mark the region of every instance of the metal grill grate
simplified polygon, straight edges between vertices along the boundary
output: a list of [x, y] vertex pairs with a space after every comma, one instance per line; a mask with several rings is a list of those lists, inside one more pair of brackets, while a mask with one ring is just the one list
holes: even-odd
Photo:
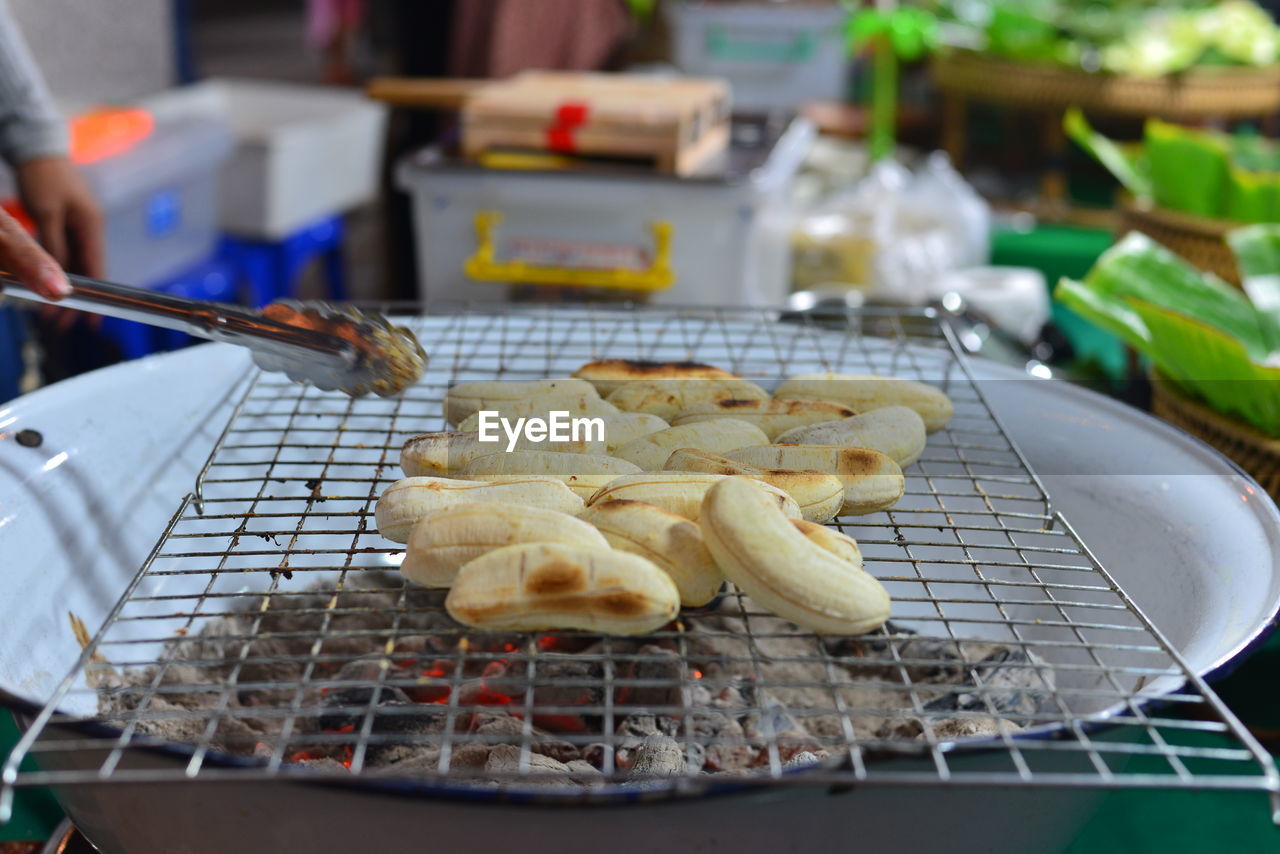
[[[947, 330], [931, 313], [862, 312], [828, 323], [755, 311], [615, 311], [557, 307], [553, 310], [434, 316], [411, 321], [433, 361], [423, 382], [399, 400], [350, 400], [260, 374], [252, 376], [192, 495], [183, 501], [151, 555], [4, 767], [5, 800], [14, 786], [279, 777], [371, 779], [407, 772], [377, 763], [389, 750], [431, 747], [431, 764], [417, 779], [453, 785], [474, 778], [551, 797], [593, 798], [624, 790], [687, 791], [729, 783], [845, 783], [1204, 787], [1280, 792], [1280, 779], [1269, 757], [1120, 590], [1059, 515], [984, 401]], [[867, 569], [883, 581], [895, 600], [890, 629], [860, 641], [821, 639], [755, 610], [731, 591], [713, 615], [693, 614], [637, 643], [568, 633], [492, 636], [459, 627], [443, 616], [443, 594], [407, 586], [392, 570], [402, 551], [376, 534], [371, 511], [381, 489], [398, 478], [398, 448], [412, 434], [443, 428], [442, 395], [456, 381], [567, 375], [583, 362], [604, 356], [708, 361], [764, 383], [805, 371], [872, 372], [919, 379], [941, 385], [956, 403], [956, 415], [907, 474], [907, 494], [892, 511], [838, 521], [862, 545]], [[654, 780], [636, 768], [636, 716], [663, 720], [690, 768], [715, 768], [712, 756], [750, 755], [757, 768], [743, 778], [686, 771]], [[593, 756], [601, 771], [567, 787], [534, 785], [549, 747]], [[515, 748], [506, 767], [467, 764], [469, 746], [497, 741]], [[709, 727], [732, 689], [739, 727]], [[509, 730], [485, 733], [475, 722], [495, 711], [505, 716]], [[801, 769], [793, 758], [799, 750], [827, 758]], [[989, 731], [980, 741], [957, 738], [968, 726]], [[118, 727], [59, 726], [72, 720]], [[17, 771], [24, 756], [39, 770]], [[174, 732], [190, 747], [172, 750]]]

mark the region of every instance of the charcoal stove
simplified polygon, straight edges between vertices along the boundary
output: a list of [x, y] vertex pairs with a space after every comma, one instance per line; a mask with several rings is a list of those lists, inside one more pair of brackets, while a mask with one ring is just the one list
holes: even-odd
[[[430, 796], [441, 820], [460, 821], [487, 802], [541, 806], [518, 831], [555, 834], [557, 811], [571, 810], [585, 830], [577, 845], [556, 839], [558, 850], [590, 850], [600, 830], [642, 808], [651, 822], [695, 801], [722, 823], [700, 837], [723, 841], [744, 805], [774, 805], [814, 829], [771, 840], [781, 850], [802, 850], [828, 829], [831, 797], [852, 796], [860, 816], [902, 813], [901, 792], [926, 792], [931, 815], [961, 818], [983, 792], [1042, 814], [1042, 829], [1060, 820], [1056, 789], [1165, 785], [1278, 792], [1275, 767], [1176, 648], [1161, 634], [1075, 534], [1000, 423], [944, 326], [930, 313], [859, 312], [835, 327], [756, 311], [607, 311], [558, 307], [555, 311], [459, 312], [411, 321], [434, 361], [424, 383], [396, 401], [352, 401], [256, 374], [243, 379], [211, 454], [154, 548], [58, 683], [54, 682], [4, 773], [6, 798], [17, 786], [54, 785], [69, 793], [107, 790], [117, 805], [132, 792], [162, 792], [175, 815], [192, 816], [194, 792], [231, 792], [250, 822], [269, 823], [272, 788], [300, 784], [319, 815], [354, 797], [369, 813], [395, 812], [386, 792]], [[908, 474], [907, 496], [890, 512], [839, 520], [895, 599], [891, 630], [853, 642], [820, 639], [767, 617], [730, 592], [713, 615], [694, 614], [653, 636], [647, 650], [624, 641], [559, 633], [494, 638], [444, 622], [439, 595], [416, 590], [390, 572], [401, 552], [372, 530], [372, 501], [396, 476], [396, 452], [406, 435], [443, 427], [440, 398], [451, 383], [475, 379], [556, 376], [600, 355], [695, 360], [718, 364], [764, 383], [807, 370], [873, 371], [935, 382], [956, 401], [957, 415]], [[748, 773], [706, 773], [707, 752], [751, 752]], [[700, 731], [694, 720], [726, 711], [713, 700], [730, 688], [736, 727]], [[382, 761], [389, 752], [426, 744], [432, 756], [405, 756], [406, 768]], [[1188, 742], [1202, 731], [1227, 735], [1235, 742], [1211, 749]], [[706, 634], [732, 636], [737, 650], [701, 650]], [[1159, 771], [1124, 773], [1133, 757], [1156, 757]], [[651, 832], [629, 837], [637, 850], [656, 849], [662, 838]], [[330, 828], [297, 838], [330, 845], [343, 832]], [[280, 622], [283, 605], [305, 599], [293, 625]], [[383, 624], [352, 624], [354, 614], [384, 613]], [[478, 746], [489, 747], [483, 763], [461, 760]], [[645, 731], [635, 717], [676, 722]], [[820, 719], [830, 724], [820, 731], [793, 723]], [[582, 666], [575, 676], [562, 668], [570, 655]], [[563, 689], [586, 689], [585, 702]]]

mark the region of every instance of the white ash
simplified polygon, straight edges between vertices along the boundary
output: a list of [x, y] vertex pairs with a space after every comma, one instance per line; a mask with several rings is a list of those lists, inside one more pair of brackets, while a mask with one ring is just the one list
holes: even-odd
[[712, 609], [682, 614], [683, 632], [639, 638], [602, 638], [557, 632], [551, 644], [534, 646], [527, 635], [500, 637], [469, 632], [444, 614], [439, 591], [394, 590], [392, 579], [374, 578], [383, 587], [330, 593], [272, 596], [266, 609], [207, 620], [198, 635], [172, 640], [160, 665], [99, 678], [101, 716], [117, 725], [132, 721], [138, 733], [265, 759], [275, 756], [327, 769], [354, 765], [376, 774], [410, 776], [446, 773], [483, 780], [516, 777], [564, 785], [598, 785], [609, 774], [638, 781], [693, 774], [734, 774], [815, 764], [847, 755], [847, 729], [863, 744], [909, 744], [1013, 733], [1034, 720], [1052, 689], [1051, 671], [1016, 645], [924, 637], [890, 625], [874, 635], [819, 639], [730, 595]]

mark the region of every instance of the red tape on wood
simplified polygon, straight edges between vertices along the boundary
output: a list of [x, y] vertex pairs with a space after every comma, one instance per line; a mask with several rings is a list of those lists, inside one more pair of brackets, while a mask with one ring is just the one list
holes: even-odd
[[590, 107], [586, 102], [568, 101], [559, 105], [554, 114], [553, 122], [546, 130], [546, 146], [549, 151], [571, 153], [576, 150], [574, 135], [576, 128], [586, 123], [589, 115]]

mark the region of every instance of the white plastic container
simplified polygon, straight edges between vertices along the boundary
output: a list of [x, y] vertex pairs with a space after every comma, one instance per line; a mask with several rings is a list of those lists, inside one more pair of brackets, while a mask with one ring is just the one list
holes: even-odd
[[[437, 149], [425, 149], [402, 159], [397, 168], [397, 183], [412, 196], [420, 278], [420, 297], [425, 301], [503, 301], [512, 295], [511, 281], [486, 281], [471, 275], [488, 248], [499, 263], [518, 257], [528, 263], [532, 274], [518, 283], [557, 283], [557, 271], [619, 268], [643, 276], [654, 267], [659, 232], [669, 234], [669, 266], [674, 279], [667, 288], [625, 292], [657, 304], [781, 306], [789, 289], [790, 247], [789, 189], [816, 132], [810, 122], [793, 121], [771, 145], [763, 143], [754, 165], [720, 178], [684, 179], [630, 172], [546, 172], [489, 170], [448, 160]], [[751, 158], [738, 147], [730, 159], [740, 162]]]
[[697, 0], [676, 0], [665, 5], [670, 29], [673, 61], [686, 75], [727, 78], [732, 84], [735, 109], [746, 111], [793, 110], [799, 102], [817, 100], [843, 100], [847, 89], [849, 65], [840, 26], [846, 13], [836, 2], [701, 2]]
[[386, 121], [386, 108], [349, 89], [228, 79], [215, 79], [150, 97], [143, 104], [158, 116], [193, 115], [215, 116], [228, 123], [235, 138], [235, 151], [221, 178], [221, 224], [224, 230], [250, 239], [271, 240], [282, 238], [317, 220], [361, 205], [375, 196]]
[[218, 174], [232, 147], [227, 127], [217, 120], [198, 117], [177, 117], [157, 122], [151, 134], [122, 153], [79, 167], [105, 214], [105, 275], [110, 280], [141, 286], [157, 285], [210, 257], [218, 239]]

